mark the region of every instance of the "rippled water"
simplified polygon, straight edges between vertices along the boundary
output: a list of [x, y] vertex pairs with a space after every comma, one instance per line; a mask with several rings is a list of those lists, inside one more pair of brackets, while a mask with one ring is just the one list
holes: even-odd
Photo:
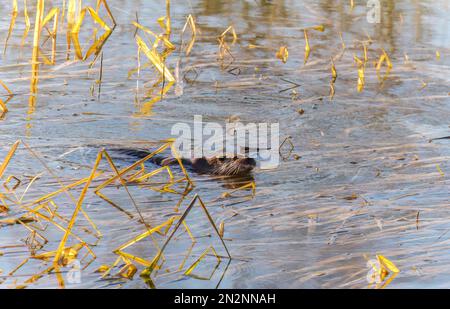
[[[181, 30], [188, 14], [195, 16], [200, 32], [190, 57], [183, 59], [182, 73], [192, 78], [194, 67], [198, 75], [194, 82], [184, 82], [183, 95], [176, 96], [173, 89], [149, 111], [142, 107], [142, 93], [136, 94], [136, 77], [127, 80], [128, 71], [137, 66], [133, 21], [138, 13], [140, 22], [156, 32], [160, 31], [156, 19], [165, 14], [165, 2], [108, 0], [118, 25], [104, 47], [103, 78], [100, 99], [89, 91], [98, 77], [98, 65], [88, 70], [88, 63], [67, 61], [64, 33], [59, 34], [56, 66], [41, 66], [37, 102], [34, 108], [29, 107], [31, 38], [20, 47], [24, 23], [20, 14], [0, 65], [0, 77], [16, 95], [8, 104], [9, 111], [0, 123], [2, 158], [16, 139], [22, 139], [37, 151], [63, 182], [68, 183], [88, 174], [97, 150], [93, 145], [131, 145], [168, 138], [173, 124], [180, 121], [191, 122], [196, 114], [203, 115], [204, 121], [224, 122], [235, 114], [244, 122], [280, 122], [281, 139], [290, 135], [300, 160], [290, 157], [274, 170], [255, 170], [256, 196], [250, 200], [240, 197], [219, 198], [232, 186], [227, 181], [191, 174], [196, 186], [181, 204], [186, 205], [196, 192], [201, 196], [217, 223], [224, 221], [226, 242], [233, 258], [230, 263], [224, 258], [208, 281], [159, 273], [153, 280], [156, 287], [257, 288], [367, 288], [367, 260], [381, 254], [390, 259], [401, 271], [388, 288], [448, 287], [450, 272], [448, 251], [450, 238], [449, 159], [449, 140], [429, 142], [430, 138], [449, 136], [450, 26], [448, 1], [381, 1], [381, 24], [367, 23], [365, 1], [356, 1], [352, 10], [348, 1], [176, 1], [171, 6], [173, 32], [171, 40], [179, 47]], [[104, 236], [93, 249], [98, 258], [84, 270], [79, 284], [66, 283], [67, 287], [135, 288], [148, 286], [142, 278], [103, 280], [95, 271], [101, 264], [111, 264], [117, 258], [111, 251], [145, 230], [124, 190], [109, 188], [109, 194], [135, 218], [130, 218], [89, 192], [85, 208]], [[153, 226], [166, 221], [180, 199], [179, 195], [158, 193], [131, 187], [131, 191], [147, 222]], [[30, 254], [21, 240], [28, 232], [22, 225], [0, 227], [0, 276], [5, 275]], [[230, 25], [234, 25], [239, 39], [230, 49], [235, 59], [224, 71], [217, 59], [218, 46], [216, 38]], [[21, 147], [6, 174], [30, 176], [46, 170]], [[12, 277], [0, 277], [0, 288], [12, 287], [49, 266], [33, 260]], [[360, 41], [369, 39], [373, 42], [368, 47], [369, 60], [364, 91], [357, 93], [357, 69], [352, 56], [363, 57]], [[186, 254], [190, 243], [184, 235], [169, 248], [167, 267], [172, 271]], [[394, 68], [381, 86], [372, 63], [380, 57], [381, 48], [386, 49]], [[200, 209], [195, 208], [187, 220], [196, 236], [212, 234], [208, 223]], [[347, 48], [335, 62], [338, 75], [334, 99], [329, 101], [330, 58], [342, 53], [340, 32]], [[325, 32], [310, 31], [311, 54], [307, 63], [303, 64], [304, 38], [302, 28], [325, 24]], [[54, 178], [46, 172], [29, 198], [59, 188]], [[11, 2], [2, 0], [0, 19], [1, 41], [5, 40], [10, 20]], [[221, 248], [215, 237], [201, 237], [188, 260], [192, 263], [209, 244]], [[150, 258], [156, 253], [149, 242], [133, 247], [133, 254]], [[50, 273], [29, 287], [58, 287], [56, 276]], [[61, 235], [57, 229], [45, 232], [50, 241], [45, 250], [55, 250]], [[208, 257], [198, 270], [205, 275], [211, 273], [217, 261]], [[286, 65], [274, 56], [282, 44], [290, 50]], [[69, 217], [73, 204], [65, 195], [56, 200]], [[178, 50], [166, 59], [169, 66], [174, 69], [179, 56]], [[148, 68], [139, 81], [141, 86], [155, 75]], [[292, 86], [287, 80], [300, 84], [295, 93], [283, 90]], [[118, 164], [124, 166], [129, 158], [118, 158]]]

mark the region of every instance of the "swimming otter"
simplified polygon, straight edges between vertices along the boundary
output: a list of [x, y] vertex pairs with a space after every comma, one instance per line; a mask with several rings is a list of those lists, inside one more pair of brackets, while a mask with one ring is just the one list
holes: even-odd
[[[256, 165], [256, 160], [252, 158], [238, 155], [232, 158], [222, 157], [218, 157], [204, 158], [206, 157], [188, 159], [183, 157], [181, 160], [183, 165], [189, 167], [194, 171], [200, 174], [205, 174], [221, 176], [244, 176], [250, 174]], [[143, 158], [149, 155], [152, 152], [142, 149], [115, 149], [115, 151], [131, 156], [139, 158]], [[177, 164], [177, 160], [172, 157], [165, 157], [157, 155], [148, 160], [158, 165], [163, 166], [173, 165]]]

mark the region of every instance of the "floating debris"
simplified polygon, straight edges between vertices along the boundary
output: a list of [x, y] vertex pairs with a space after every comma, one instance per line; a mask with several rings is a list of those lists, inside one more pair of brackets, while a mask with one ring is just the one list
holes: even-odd
[[332, 74], [330, 82], [330, 87], [329, 100], [331, 101], [333, 98], [335, 94], [335, 87], [334, 85], [336, 81], [338, 75], [337, 74], [337, 73], [333, 59], [332, 57], [331, 60], [331, 74]]
[[367, 45], [364, 43], [362, 44], [363, 46], [364, 62], [365, 63], [369, 62], [368, 61], [368, 56]]

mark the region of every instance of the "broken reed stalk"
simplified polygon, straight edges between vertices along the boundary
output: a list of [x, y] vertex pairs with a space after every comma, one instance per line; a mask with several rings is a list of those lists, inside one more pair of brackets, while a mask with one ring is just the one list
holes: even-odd
[[15, 23], [18, 13], [18, 7], [17, 0], [13, 0], [13, 6], [12, 15], [8, 32], [5, 42], [4, 50], [4, 54], [6, 54], [7, 47], [8, 43], [9, 40], [15, 25]]
[[[43, 160], [28, 144], [23, 141], [17, 141], [22, 143], [32, 156], [36, 158], [41, 164], [55, 179], [62, 188], [43, 197], [42, 197], [35, 201], [30, 204], [34, 205], [59, 194], [60, 193], [65, 192], [69, 198], [75, 203], [76, 203], [74, 196], [70, 193], [69, 189], [80, 185], [89, 181], [89, 178], [82, 179], [72, 184], [65, 186], [60, 179], [47, 165]], [[85, 209], [80, 209], [83, 215], [92, 227], [96, 232], [98, 238], [102, 236], [101, 232], [100, 232], [95, 224], [90, 218], [84, 210]], [[98, 177], [102, 173], [95, 173], [94, 178]]]
[[[188, 25], [191, 29], [191, 39], [186, 49], [186, 56], [190, 56], [189, 55], [194, 45], [196, 38], [196, 32], [197, 32], [196, 28], [195, 21], [192, 15], [190, 14], [187, 18], [186, 22], [182, 30], [181, 35], [181, 44], [180, 42], [181, 47], [180, 47], [182, 50], [184, 43], [184, 39], [183, 41], [184, 34], [186, 30]], [[181, 57], [181, 52], [180, 54], [180, 59]]]
[[142, 222], [149, 231], [151, 229], [150, 225], [147, 224], [140, 210], [130, 192], [127, 185], [126, 186], [126, 182], [122, 177], [124, 173], [119, 172], [112, 159], [108, 153], [104, 150], [102, 150], [102, 154], [106, 159], [114, 172], [117, 175], [118, 179], [122, 185], [125, 189], [128, 195]]
[[25, 24], [26, 26], [23, 35], [21, 46], [24, 46], [25, 41], [28, 36], [29, 31], [31, 27], [31, 25], [28, 13], [27, 4], [27, 0], [24, 0], [24, 12]]
[[49, 64], [50, 65], [54, 65], [56, 60], [56, 49], [58, 25], [59, 8], [52, 8], [42, 22], [41, 27], [41, 29], [45, 27], [47, 23], [49, 23], [53, 17], [53, 29], [51, 32], [49, 31], [50, 36], [52, 40], [52, 49], [51, 60], [46, 59], [46, 57], [42, 55], [44, 57], [45, 63]]
[[66, 60], [69, 60], [71, 47], [71, 37], [72, 29], [75, 23], [75, 13], [76, 5], [75, 0], [69, 0], [67, 11], [67, 31], [66, 35], [67, 45], [67, 55]]
[[32, 60], [32, 72], [30, 86], [30, 90], [31, 94], [30, 99], [30, 108], [33, 108], [35, 103], [34, 99], [37, 92], [37, 88], [39, 69], [39, 63], [38, 59], [39, 55], [39, 46], [40, 36], [42, 28], [42, 24], [44, 12], [44, 0], [37, 0], [37, 4], [35, 22], [33, 43]]
[[11, 159], [14, 155], [20, 143], [20, 141], [16, 141], [8, 153], [5, 159], [0, 167], [0, 178], [2, 177], [4, 172], [9, 164], [9, 163]]
[[167, 238], [163, 245], [157, 254], [152, 261], [151, 265], [143, 271], [142, 276], [147, 276], [148, 278], [155, 268], [167, 246], [170, 242], [179, 228], [183, 223], [197, 201], [198, 201], [206, 216], [215, 231], [217, 235], [220, 239], [229, 259], [231, 259], [231, 255], [213, 219], [209, 213], [205, 205], [197, 193], [193, 198], [183, 214], [178, 220], [178, 221], [171, 233]]

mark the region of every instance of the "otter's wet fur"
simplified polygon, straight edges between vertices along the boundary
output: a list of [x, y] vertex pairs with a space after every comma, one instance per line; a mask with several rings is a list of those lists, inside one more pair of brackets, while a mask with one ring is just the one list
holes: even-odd
[[[224, 157], [217, 157], [205, 158], [207, 157], [189, 159], [185, 158], [181, 159], [184, 166], [190, 167], [195, 172], [201, 174], [205, 174], [221, 176], [242, 176], [249, 175], [256, 165], [256, 160], [252, 158], [243, 156], [236, 156], [232, 158]], [[143, 158], [149, 155], [152, 152], [142, 149], [117, 149], [114, 151], [138, 158]], [[158, 165], [164, 166], [177, 164], [177, 160], [172, 157], [166, 157], [157, 155], [148, 160]]]

